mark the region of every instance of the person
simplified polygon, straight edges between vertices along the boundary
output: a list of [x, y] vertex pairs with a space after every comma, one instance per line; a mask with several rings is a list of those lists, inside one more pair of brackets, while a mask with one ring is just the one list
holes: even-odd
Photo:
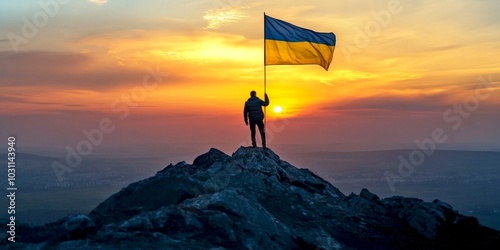
[[255, 134], [256, 133], [255, 126], [258, 126], [261, 137], [262, 145], [265, 150], [266, 148], [266, 140], [264, 122], [263, 123], [264, 118], [264, 114], [262, 110], [262, 106], [267, 107], [270, 102], [266, 92], [265, 95], [265, 102], [256, 96], [256, 91], [252, 90], [250, 93], [250, 98], [245, 102], [244, 109], [244, 118], [245, 124], [250, 126], [252, 145], [255, 149], [256, 145], [256, 141]]

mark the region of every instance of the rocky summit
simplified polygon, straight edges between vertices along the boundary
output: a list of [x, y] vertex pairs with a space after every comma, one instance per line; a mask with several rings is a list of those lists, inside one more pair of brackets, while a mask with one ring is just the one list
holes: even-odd
[[[282, 160], [270, 149], [240, 147], [231, 157], [215, 148], [196, 158], [192, 164], [182, 162], [168, 166], [152, 177], [129, 185], [103, 202], [88, 214], [74, 215], [44, 226], [18, 225], [19, 236], [15, 245], [22, 249], [249, 249], [500, 249], [500, 232], [480, 225], [476, 218], [461, 215], [449, 205], [441, 201], [426, 202], [415, 198], [394, 197], [382, 199], [365, 189], [358, 194], [344, 195], [336, 188], [307, 169], [299, 169]], [[2, 246], [10, 244], [3, 240]]]

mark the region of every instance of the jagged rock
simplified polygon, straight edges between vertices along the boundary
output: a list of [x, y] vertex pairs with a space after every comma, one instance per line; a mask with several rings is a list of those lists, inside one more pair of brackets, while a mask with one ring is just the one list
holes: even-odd
[[[191, 178], [184, 178], [181, 175], [177, 176], [172, 175], [166, 176], [159, 174], [155, 176], [147, 179], [130, 185], [106, 200], [90, 213], [90, 217], [100, 224], [119, 221], [145, 212], [155, 210], [166, 205], [174, 205], [178, 204], [184, 200], [190, 198], [197, 196], [196, 190], [202, 188], [201, 183]], [[172, 167], [172, 169], [186, 166], [182, 163]]]
[[197, 167], [199, 167], [205, 169], [213, 164], [218, 162], [225, 163], [229, 161], [230, 161], [231, 157], [230, 157], [221, 151], [214, 148], [211, 148], [208, 152], [204, 154], [199, 156], [193, 161], [193, 165]]
[[360, 197], [364, 198], [370, 201], [375, 203], [379, 203], [381, 202], [379, 197], [376, 195], [370, 192], [365, 188], [363, 188], [360, 193]]
[[67, 217], [67, 219], [63, 221], [61, 230], [68, 233], [68, 237], [73, 240], [80, 239], [84, 239], [86, 235], [94, 230], [96, 225], [95, 225], [94, 221], [87, 216], [88, 215], [79, 214], [77, 215]]
[[[276, 249], [291, 243], [286, 227], [282, 224], [271, 214], [255, 200], [247, 199], [242, 191], [231, 189], [227, 189], [220, 192], [212, 194], [207, 194], [194, 199], [187, 200], [182, 204], [204, 211], [222, 212], [217, 215], [222, 220], [216, 220], [209, 218], [207, 226], [221, 232], [213, 237], [225, 236], [226, 240], [222, 242], [213, 242], [224, 246], [224, 243], [239, 241], [246, 249], [255, 249], [259, 248], [258, 242], [267, 242], [269, 248]], [[238, 232], [237, 237], [235, 231]]]
[[440, 201], [436, 201], [432, 203], [424, 202], [420, 199], [399, 197], [385, 198], [383, 202], [388, 209], [406, 222], [420, 233], [430, 239], [436, 239], [439, 235], [440, 229], [447, 227], [454, 224], [458, 214], [459, 213], [451, 209], [451, 206]]
[[88, 215], [77, 215], [40, 227], [20, 225], [19, 248], [38, 249], [42, 248], [73, 249], [262, 249], [466, 249], [498, 249], [500, 245], [500, 232], [479, 225], [477, 219], [458, 214], [451, 206], [441, 201], [427, 202], [412, 198], [394, 197], [383, 199], [365, 189], [358, 195], [352, 194], [347, 197], [336, 188], [307, 169], [299, 169], [284, 161], [271, 150], [241, 147], [230, 156], [214, 148], [196, 158], [192, 165], [184, 162], [168, 166], [152, 177], [129, 185], [103, 202]]

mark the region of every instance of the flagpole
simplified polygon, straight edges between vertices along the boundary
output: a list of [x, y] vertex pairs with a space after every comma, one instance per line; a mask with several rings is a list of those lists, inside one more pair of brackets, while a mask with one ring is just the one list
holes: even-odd
[[265, 35], [266, 35], [265, 28], [265, 11], [264, 13], [264, 37], [263, 41], [264, 45], [264, 93], [266, 93], [266, 74], [267, 76], [266, 71], [266, 46]]
[[[266, 96], [267, 81], [266, 62], [266, 40], [265, 21], [265, 11], [264, 14], [264, 37], [263, 41], [264, 45], [264, 93]], [[267, 106], [265, 106], [264, 109], [264, 131], [266, 131], [267, 125]], [[267, 136], [266, 134], [265, 137]]]

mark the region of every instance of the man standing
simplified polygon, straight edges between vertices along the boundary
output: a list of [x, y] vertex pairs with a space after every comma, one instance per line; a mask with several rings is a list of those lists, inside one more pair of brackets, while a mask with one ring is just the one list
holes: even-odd
[[266, 146], [266, 141], [264, 124], [263, 119], [264, 121], [264, 114], [262, 110], [262, 106], [268, 106], [270, 102], [266, 92], [265, 95], [265, 101], [263, 101], [256, 96], [256, 91], [251, 91], [250, 94], [251, 97], [245, 102], [244, 111], [244, 120], [246, 125], [250, 124], [251, 137], [252, 141], [252, 145], [255, 149], [256, 145], [255, 130], [255, 125], [257, 125], [259, 129], [261, 135], [262, 145], [265, 150]]

